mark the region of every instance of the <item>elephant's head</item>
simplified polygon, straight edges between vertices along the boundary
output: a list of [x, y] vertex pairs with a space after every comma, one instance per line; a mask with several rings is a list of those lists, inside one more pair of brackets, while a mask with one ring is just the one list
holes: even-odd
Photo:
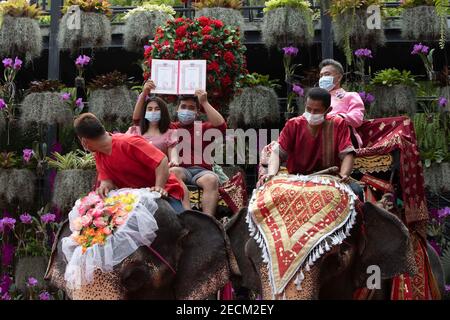
[[[408, 229], [398, 218], [389, 212], [370, 203], [364, 203], [363, 214], [358, 216], [357, 223], [353, 226], [350, 236], [340, 245], [335, 247], [316, 262], [310, 271], [304, 272], [305, 278], [302, 283], [302, 290], [297, 290], [293, 278], [287, 286], [285, 292], [285, 299], [351, 299], [356, 288], [365, 287], [367, 278], [373, 273], [368, 273], [368, 267], [374, 265], [379, 266], [381, 273], [381, 280], [388, 279], [403, 273], [415, 273], [415, 264]], [[243, 285], [259, 288], [263, 298], [270, 299], [272, 296], [266, 264], [263, 263], [261, 251], [254, 239], [248, 237], [245, 244], [239, 244], [235, 239], [240, 224], [246, 224], [244, 218], [236, 218], [236, 223], [227, 229], [235, 255], [242, 273], [242, 277], [248, 279], [241, 281]], [[247, 210], [243, 210], [239, 215], [245, 216]]]
[[53, 248], [46, 275], [46, 279], [53, 285], [66, 291], [71, 298], [76, 299], [204, 299], [216, 293], [229, 279], [232, 267], [232, 254], [227, 236], [223, 228], [215, 219], [196, 211], [187, 211], [177, 216], [165, 200], [157, 200], [158, 206], [155, 216], [158, 226], [157, 236], [151, 246], [151, 250], [146, 247], [141, 247], [115, 267], [111, 273], [104, 273], [97, 269], [94, 275], [94, 281], [78, 290], [73, 291], [66, 288], [64, 278], [65, 266], [67, 262], [61, 250], [61, 239], [71, 234], [67, 221], [59, 232]]

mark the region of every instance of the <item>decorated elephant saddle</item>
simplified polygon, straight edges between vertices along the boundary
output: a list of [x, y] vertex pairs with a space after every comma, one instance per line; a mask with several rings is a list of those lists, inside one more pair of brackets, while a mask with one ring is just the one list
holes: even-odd
[[267, 264], [273, 295], [282, 294], [287, 284], [297, 275], [295, 281], [298, 290], [301, 290], [301, 282], [304, 277], [303, 270], [308, 271], [310, 266], [333, 247], [340, 244], [348, 235], [356, 219], [356, 211], [355, 206], [357, 198], [349, 186], [338, 182], [338, 178], [326, 175], [315, 176], [289, 175], [285, 174], [276, 176], [262, 187], [254, 190], [249, 206], [247, 217], [250, 233], [262, 249], [263, 260]]

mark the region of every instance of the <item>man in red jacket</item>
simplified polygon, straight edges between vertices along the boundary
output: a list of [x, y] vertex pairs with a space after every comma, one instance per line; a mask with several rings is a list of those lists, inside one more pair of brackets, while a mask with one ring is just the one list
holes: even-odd
[[96, 166], [100, 183], [97, 192], [101, 197], [106, 197], [107, 193], [116, 188], [140, 188], [149, 187], [152, 191], [156, 191], [166, 198], [177, 213], [184, 211], [181, 203], [184, 193], [183, 189], [175, 176], [169, 173], [168, 161], [166, 156], [158, 149], [150, 144], [142, 136], [134, 136], [122, 134], [111, 134], [106, 131], [100, 121], [92, 113], [86, 113], [79, 116], [74, 122], [75, 132], [85, 149], [95, 153]]

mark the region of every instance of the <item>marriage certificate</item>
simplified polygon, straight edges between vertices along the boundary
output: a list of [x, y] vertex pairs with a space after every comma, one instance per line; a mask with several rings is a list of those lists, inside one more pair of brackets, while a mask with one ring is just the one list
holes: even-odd
[[206, 90], [206, 60], [169, 60], [153, 59], [151, 69], [151, 77], [157, 88], [151, 92], [158, 94], [170, 94], [175, 95], [194, 94], [196, 89], [201, 89]]

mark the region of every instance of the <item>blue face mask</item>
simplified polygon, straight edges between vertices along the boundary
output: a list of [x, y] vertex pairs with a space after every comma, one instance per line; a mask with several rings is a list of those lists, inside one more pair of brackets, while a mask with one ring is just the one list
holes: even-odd
[[196, 117], [196, 112], [188, 110], [179, 110], [178, 113], [178, 118], [181, 123], [185, 125], [188, 125], [194, 122]]
[[319, 87], [324, 89], [328, 91], [331, 91], [334, 87], [334, 77], [332, 76], [324, 76], [320, 78], [319, 83]]
[[150, 122], [159, 122], [161, 117], [161, 113], [160, 111], [156, 111], [152, 112], [151, 111], [147, 111], [145, 114], [145, 119], [149, 121]]

